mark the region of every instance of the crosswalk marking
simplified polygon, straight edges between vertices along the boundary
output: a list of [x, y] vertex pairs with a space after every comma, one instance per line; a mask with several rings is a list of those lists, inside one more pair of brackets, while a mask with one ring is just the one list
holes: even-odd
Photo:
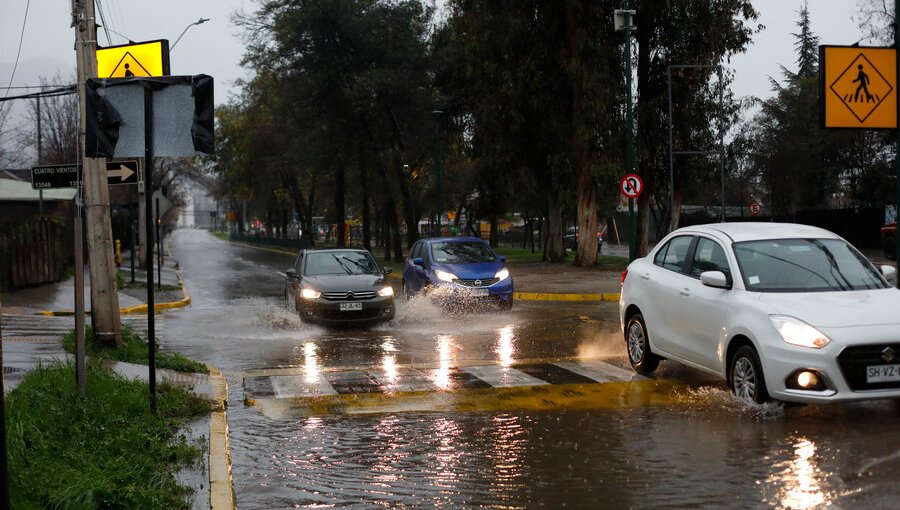
[[494, 387], [536, 386], [549, 384], [548, 382], [529, 375], [513, 368], [491, 365], [493, 366], [467, 367], [462, 370], [474, 375]]
[[[0, 327], [4, 341], [55, 341], [74, 329], [75, 319], [71, 316], [47, 316], [35, 315], [3, 314], [0, 318]], [[121, 324], [129, 327], [141, 336], [147, 336], [147, 315], [121, 315]], [[164, 320], [157, 314], [155, 324], [157, 336], [164, 336]], [[86, 323], [90, 324], [90, 319], [86, 319]]]
[[470, 366], [439, 369], [424, 369], [409, 367], [397, 367], [390, 370], [345, 370], [271, 374], [271, 371], [257, 371], [267, 375], [253, 375], [253, 371], [246, 373], [243, 381], [245, 400], [252, 402], [261, 399], [300, 399], [341, 395], [366, 395], [427, 392], [431, 393], [484, 388], [521, 388], [554, 385], [571, 385], [639, 381], [649, 379], [601, 360], [581, 360], [551, 363], [526, 364], [507, 367], [495, 365]]

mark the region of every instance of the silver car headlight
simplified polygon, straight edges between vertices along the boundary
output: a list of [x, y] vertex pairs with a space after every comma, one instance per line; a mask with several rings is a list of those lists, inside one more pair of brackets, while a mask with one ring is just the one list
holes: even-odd
[[435, 270], [435, 276], [442, 281], [451, 282], [457, 279], [457, 276], [451, 273], [440, 270]]
[[770, 315], [769, 318], [775, 328], [786, 343], [799, 346], [817, 349], [821, 349], [830, 343], [830, 339], [824, 334], [812, 326], [796, 318], [790, 316], [776, 315]]
[[504, 268], [502, 269], [496, 273], [495, 278], [497, 278], [498, 282], [506, 279], [509, 277], [509, 273], [508, 269]]
[[309, 288], [303, 288], [301, 291], [301, 296], [305, 299], [316, 299], [320, 297], [321, 293], [313, 289]]
[[392, 296], [394, 295], [394, 291], [392, 287], [390, 286], [386, 286], [379, 290], [378, 293], [379, 296], [384, 297]]

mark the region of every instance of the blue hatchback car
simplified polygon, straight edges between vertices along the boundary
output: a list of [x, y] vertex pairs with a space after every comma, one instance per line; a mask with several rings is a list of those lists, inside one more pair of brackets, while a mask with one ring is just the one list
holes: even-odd
[[425, 292], [445, 302], [463, 304], [484, 302], [494, 304], [505, 309], [512, 308], [514, 285], [508, 271], [505, 267], [505, 257], [497, 255], [485, 241], [475, 237], [444, 237], [422, 239], [415, 243], [405, 264], [402, 283], [405, 295], [409, 297], [421, 292]]

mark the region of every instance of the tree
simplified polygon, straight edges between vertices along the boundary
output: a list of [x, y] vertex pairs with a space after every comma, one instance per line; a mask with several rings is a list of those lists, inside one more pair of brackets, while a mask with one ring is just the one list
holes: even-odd
[[[757, 28], [749, 24], [758, 17], [749, 0], [674, 0], [665, 3], [647, 0], [637, 3], [637, 91], [637, 168], [644, 181], [645, 190], [638, 199], [637, 256], [647, 254], [651, 211], [663, 210], [657, 218], [657, 232], [662, 235], [677, 225], [684, 191], [692, 188], [709, 174], [710, 168], [698, 170], [682, 160], [675, 160], [673, 183], [668, 182], [668, 69], [670, 65], [715, 65], [744, 50]], [[718, 128], [716, 83], [711, 80], [717, 71], [713, 67], [673, 73], [673, 102], [674, 150], [704, 149], [713, 146]], [[726, 105], [726, 123], [734, 121], [736, 108]], [[675, 203], [668, 203], [670, 193]], [[668, 218], [668, 211], [675, 213]]]

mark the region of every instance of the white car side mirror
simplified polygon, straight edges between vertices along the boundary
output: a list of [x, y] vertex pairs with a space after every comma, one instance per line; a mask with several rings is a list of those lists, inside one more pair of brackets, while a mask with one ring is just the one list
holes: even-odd
[[722, 271], [706, 271], [700, 274], [700, 280], [703, 285], [715, 288], [729, 289], [731, 286], [728, 278]]
[[881, 265], [880, 268], [881, 272], [886, 279], [891, 284], [896, 287], [897, 283], [897, 271], [895, 267], [890, 265]]

